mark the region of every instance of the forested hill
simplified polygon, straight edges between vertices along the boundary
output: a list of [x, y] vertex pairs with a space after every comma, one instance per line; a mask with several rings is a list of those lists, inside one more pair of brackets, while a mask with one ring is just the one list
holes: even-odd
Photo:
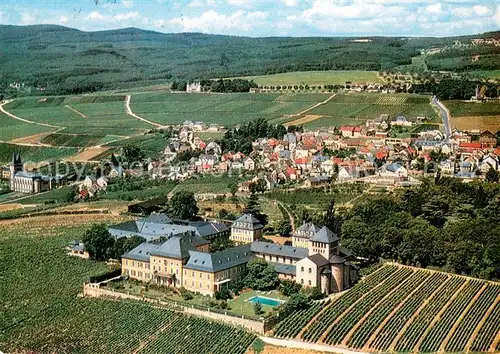
[[160, 80], [181, 79], [202, 79], [246, 75], [252, 75], [304, 70], [384, 70], [411, 63], [411, 57], [419, 54], [418, 49], [452, 43], [453, 38], [418, 38], [414, 39], [372, 37], [369, 43], [352, 42], [354, 38], [254, 38], [192, 33], [166, 34], [132, 28], [94, 32], [85, 32], [56, 25], [10, 26], [0, 26], [0, 45], [2, 52], [0, 59], [0, 94], [11, 82], [21, 82], [28, 86], [46, 88], [46, 94], [76, 93], [155, 83]]

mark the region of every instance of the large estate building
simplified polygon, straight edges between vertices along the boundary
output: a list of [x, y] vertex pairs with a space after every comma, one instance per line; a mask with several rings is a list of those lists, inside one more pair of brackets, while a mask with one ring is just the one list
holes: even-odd
[[14, 153], [11, 161], [9, 178], [10, 182], [10, 188], [12, 191], [24, 193], [38, 193], [50, 190], [59, 186], [65, 182], [64, 176], [56, 175], [58, 176], [48, 176], [33, 172], [24, 171], [24, 166], [19, 153]]
[[[168, 286], [181, 287], [208, 295], [213, 295], [231, 282], [242, 279], [246, 273], [246, 264], [255, 257], [261, 258], [274, 265], [280, 278], [293, 280], [307, 287], [317, 286], [326, 294], [343, 291], [357, 281], [358, 267], [351, 263], [352, 255], [340, 246], [338, 237], [326, 227], [320, 228], [313, 225], [303, 225], [300, 229], [316, 230], [308, 238], [306, 247], [285, 246], [257, 240], [262, 236], [262, 225], [252, 216], [246, 214], [236, 220], [231, 230], [231, 239], [237, 241], [238, 246], [215, 253], [209, 253], [209, 239], [193, 232], [186, 232], [168, 236], [167, 240], [161, 243], [146, 242], [122, 256], [122, 273], [134, 279]], [[155, 228], [163, 231], [158, 220], [167, 216], [154, 214], [148, 221], [138, 221], [139, 224], [156, 223]], [[241, 231], [252, 231], [247, 234]]]

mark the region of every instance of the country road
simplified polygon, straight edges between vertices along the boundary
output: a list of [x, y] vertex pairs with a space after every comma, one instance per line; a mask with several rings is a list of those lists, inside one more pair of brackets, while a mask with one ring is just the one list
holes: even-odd
[[163, 127], [162, 125], [148, 120], [141, 117], [137, 115], [131, 110], [130, 103], [131, 99], [131, 95], [126, 95], [125, 104], [126, 113], [131, 116], [137, 119], [149, 124], [160, 128]]
[[298, 113], [291, 115], [294, 116], [299, 116], [304, 114], [314, 109], [327, 103], [331, 100], [337, 95], [335, 94], [333, 94], [330, 96], [324, 101], [317, 103], [314, 105]]
[[450, 139], [452, 133], [451, 126], [451, 115], [448, 109], [443, 103], [438, 100], [436, 96], [433, 96], [433, 103], [440, 109], [445, 130], [446, 142]]

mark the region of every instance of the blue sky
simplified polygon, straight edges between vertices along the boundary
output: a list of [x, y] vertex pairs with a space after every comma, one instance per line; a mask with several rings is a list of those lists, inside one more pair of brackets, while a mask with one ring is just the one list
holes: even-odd
[[500, 0], [444, 0], [440, 1], [428, 0], [217, 0], [0, 0], [0, 23], [20, 25], [39, 24], [58, 24], [87, 31], [103, 30], [127, 27], [135, 27], [163, 32], [200, 32], [258, 37], [263, 36], [352, 36], [379, 35], [422, 36], [446, 36], [478, 33], [500, 29]]

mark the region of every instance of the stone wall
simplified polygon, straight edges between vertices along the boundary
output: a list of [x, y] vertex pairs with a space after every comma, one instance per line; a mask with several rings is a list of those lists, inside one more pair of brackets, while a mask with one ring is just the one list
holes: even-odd
[[164, 306], [169, 309], [200, 317], [203, 317], [243, 327], [253, 332], [263, 334], [272, 328], [272, 322], [262, 322], [235, 316], [225, 313], [219, 313], [208, 310], [204, 310], [175, 303], [151, 299], [146, 297], [142, 297], [119, 292], [112, 290], [102, 289], [98, 283], [86, 283], [83, 287], [83, 295], [87, 297], [102, 297], [143, 301], [156, 305]]

